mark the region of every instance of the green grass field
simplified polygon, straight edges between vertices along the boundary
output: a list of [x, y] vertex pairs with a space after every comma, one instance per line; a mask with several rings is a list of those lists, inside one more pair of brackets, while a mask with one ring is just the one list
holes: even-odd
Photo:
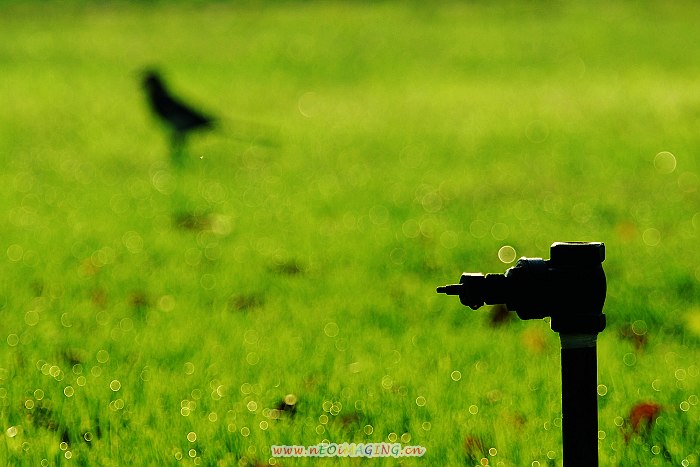
[[[551, 242], [577, 240], [606, 242], [608, 329], [598, 337], [600, 454], [601, 466], [700, 465], [700, 248], [700, 7], [694, 2], [500, 2], [264, 2], [44, 3], [0, 3], [0, 164], [0, 284], [0, 461], [5, 465], [404, 465], [561, 466], [559, 339], [546, 322], [510, 320], [492, 327], [488, 308], [474, 312], [435, 292], [435, 286], [456, 281], [462, 271], [503, 272], [517, 256], [548, 257]], [[221, 118], [218, 130], [191, 138], [184, 167], [170, 167], [166, 135], [148, 111], [139, 81], [142, 68], [159, 67], [176, 93]], [[273, 459], [271, 445], [312, 445], [323, 442], [395, 442], [427, 448], [421, 459]], [[632, 431], [629, 411], [641, 401], [662, 407], [650, 430]], [[278, 408], [287, 394], [296, 396], [296, 413]]]

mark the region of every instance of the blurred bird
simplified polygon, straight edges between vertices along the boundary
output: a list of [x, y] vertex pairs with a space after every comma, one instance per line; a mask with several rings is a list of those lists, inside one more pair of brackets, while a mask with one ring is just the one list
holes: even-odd
[[196, 130], [212, 128], [215, 122], [214, 118], [189, 106], [170, 93], [159, 73], [153, 70], [147, 70], [143, 76], [143, 86], [148, 98], [148, 102], [154, 114], [169, 128], [171, 136], [171, 146], [173, 162], [179, 165], [182, 161], [183, 153], [186, 138], [189, 133]]

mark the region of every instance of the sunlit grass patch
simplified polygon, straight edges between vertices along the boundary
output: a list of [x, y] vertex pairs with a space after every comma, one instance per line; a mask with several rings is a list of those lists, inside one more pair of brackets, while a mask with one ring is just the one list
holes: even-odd
[[[17, 1], [0, 7], [0, 57], [4, 69], [0, 97], [0, 182], [6, 188], [0, 206], [0, 307], [3, 317], [0, 353], [0, 458], [11, 464], [163, 465], [172, 463], [262, 465], [288, 463], [271, 457], [271, 445], [310, 445], [322, 442], [393, 442], [427, 447], [424, 458], [404, 459], [406, 465], [561, 465], [559, 340], [545, 322], [520, 322], [502, 309], [472, 311], [433, 293], [436, 285], [455, 280], [463, 270], [502, 272], [520, 256], [547, 257], [553, 241], [586, 240], [606, 242], [608, 328], [599, 338], [600, 465], [698, 464], [698, 314], [700, 257], [695, 247], [699, 230], [697, 51], [696, 5], [689, 3], [631, 5], [439, 4], [300, 2], [234, 5], [208, 3], [50, 5]], [[190, 139], [181, 167], [170, 167], [167, 138], [149, 114], [139, 84], [139, 70], [159, 66], [179, 93], [222, 117], [216, 130]], [[373, 459], [376, 465], [395, 465], [394, 459]]]

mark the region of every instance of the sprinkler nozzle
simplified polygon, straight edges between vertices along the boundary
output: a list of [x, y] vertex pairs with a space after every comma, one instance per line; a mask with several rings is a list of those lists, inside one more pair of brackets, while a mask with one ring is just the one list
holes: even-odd
[[551, 248], [551, 259], [531, 258], [520, 258], [515, 266], [510, 268], [503, 274], [463, 273], [459, 283], [438, 287], [436, 292], [451, 295], [457, 295], [463, 305], [476, 309], [485, 304], [505, 304], [509, 310], [515, 311], [521, 319], [539, 319], [551, 316], [552, 329], [557, 332], [580, 333], [599, 333], [605, 328], [605, 317], [602, 312], [606, 291], [606, 280], [602, 265], [605, 255], [604, 245], [600, 243], [554, 243]]

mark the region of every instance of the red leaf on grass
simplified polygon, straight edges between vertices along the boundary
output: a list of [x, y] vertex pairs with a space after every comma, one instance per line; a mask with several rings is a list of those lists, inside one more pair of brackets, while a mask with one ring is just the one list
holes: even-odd
[[627, 442], [633, 434], [641, 434], [646, 432], [652, 428], [653, 424], [660, 414], [662, 409], [661, 405], [654, 402], [641, 402], [633, 406], [629, 415], [629, 425], [632, 431], [624, 436]]

